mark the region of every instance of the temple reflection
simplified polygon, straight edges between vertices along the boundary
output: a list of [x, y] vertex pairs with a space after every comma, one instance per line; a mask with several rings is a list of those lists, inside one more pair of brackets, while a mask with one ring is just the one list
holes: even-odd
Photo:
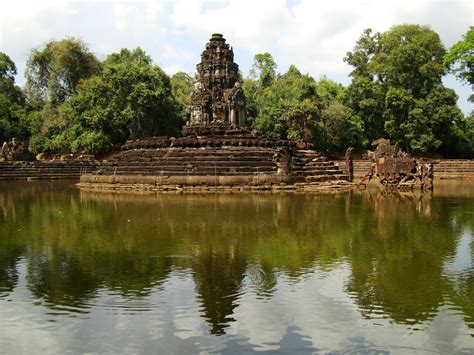
[[[457, 200], [456, 206], [445, 202], [443, 196], [364, 193], [354, 192], [334, 196], [278, 194], [236, 194], [127, 196], [100, 193], [72, 192], [66, 185], [63, 190], [47, 185], [31, 184], [18, 191], [4, 188], [0, 190], [1, 211], [0, 216], [0, 297], [6, 297], [18, 282], [18, 260], [27, 262], [27, 285], [34, 297], [45, 301], [46, 306], [70, 305], [88, 311], [88, 304], [103, 290], [121, 295], [147, 298], [158, 292], [175, 269], [192, 275], [201, 314], [208, 324], [211, 334], [224, 334], [235, 319], [235, 310], [240, 304], [242, 294], [250, 289], [257, 298], [272, 299], [282, 274], [297, 283], [308, 274], [336, 270], [343, 263], [349, 265], [350, 273], [344, 288], [365, 318], [388, 317], [397, 323], [412, 325], [431, 320], [439, 311], [440, 306], [448, 302], [460, 308], [468, 327], [474, 329], [474, 274], [470, 265], [451, 273], [448, 260], [455, 260], [463, 235], [473, 234], [473, 222], [466, 210], [474, 210], [473, 200]], [[474, 248], [469, 244], [471, 256]]]

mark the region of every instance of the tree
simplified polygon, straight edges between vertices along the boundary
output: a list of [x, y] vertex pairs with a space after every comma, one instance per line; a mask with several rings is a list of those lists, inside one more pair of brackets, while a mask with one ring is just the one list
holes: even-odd
[[254, 128], [264, 133], [277, 138], [295, 140], [302, 139], [311, 140], [312, 134], [312, 126], [318, 113], [316, 80], [308, 75], [303, 75], [293, 64], [285, 74], [278, 77], [272, 84], [264, 90], [261, 102], [262, 102], [260, 115], [256, 118]]
[[270, 53], [267, 52], [254, 55], [254, 61], [248, 77], [243, 82], [243, 89], [247, 99], [247, 118], [249, 125], [253, 125], [257, 117], [261, 115], [261, 110], [263, 103], [264, 92], [266, 88], [270, 87], [277, 77], [276, 72], [277, 65]]
[[179, 113], [181, 120], [185, 121], [186, 117], [186, 113], [189, 105], [190, 96], [193, 90], [193, 78], [185, 72], [176, 72], [171, 78], [171, 85], [172, 93], [177, 102], [179, 109]]
[[250, 76], [253, 80], [257, 80], [262, 88], [265, 88], [271, 85], [276, 78], [276, 70], [277, 66], [271, 54], [267, 52], [263, 53], [254, 55], [254, 60], [253, 65], [250, 71]]
[[7, 80], [9, 82], [14, 82], [14, 78], [17, 73], [17, 70], [15, 65], [8, 55], [2, 52], [0, 52], [0, 82], [2, 86], [2, 89], [4, 89], [3, 85], [7, 84]]
[[445, 72], [443, 64], [443, 60], [445, 53], [445, 49], [437, 33], [426, 26], [412, 25], [395, 26], [380, 35], [378, 43], [378, 49], [372, 58], [369, 63], [369, 71], [376, 75], [378, 81], [389, 86], [401, 88], [407, 90], [415, 97], [420, 97], [428, 95], [433, 88], [441, 83], [441, 79]]
[[457, 98], [453, 91], [445, 88], [440, 80], [445, 72], [443, 60], [445, 51], [437, 33], [426, 26], [412, 25], [395, 26], [386, 32], [373, 34], [370, 29], [365, 30], [354, 48], [353, 52], [348, 52], [344, 60], [355, 69], [350, 73], [353, 79], [347, 91], [345, 102], [350, 107], [351, 115], [364, 122], [366, 135], [370, 141], [384, 136], [403, 143], [404, 150], [419, 152], [436, 151], [448, 154], [446, 133], [450, 131], [450, 127], [460, 121], [462, 115], [456, 104]]
[[276, 64], [269, 53], [256, 54], [252, 69], [249, 76], [244, 82], [244, 89], [247, 99], [247, 107], [252, 128], [265, 134], [279, 139], [302, 140], [313, 143], [317, 149], [330, 153], [338, 154], [344, 150], [350, 145], [358, 148], [363, 141], [363, 124], [356, 116], [350, 115], [350, 111], [344, 103], [345, 89], [342, 85], [323, 77], [318, 83], [312, 76], [302, 74], [293, 64], [284, 75], [275, 75]]
[[460, 80], [465, 82], [470, 85], [474, 85], [474, 26], [470, 26], [469, 30], [463, 35], [463, 39], [452, 46], [444, 58], [444, 63], [447, 69], [453, 74], [457, 76]]
[[344, 86], [324, 77], [317, 82], [318, 104], [320, 111], [314, 130], [313, 137], [313, 142], [316, 148], [330, 154], [339, 154], [349, 147], [360, 148], [364, 146], [365, 142], [363, 127], [363, 122], [356, 116], [352, 116], [351, 112], [343, 102], [346, 92]]
[[[100, 74], [82, 81], [78, 87], [78, 94], [72, 97], [56, 109], [53, 114], [57, 118], [53, 125], [46, 127], [43, 123], [43, 131], [35, 138], [40, 144], [34, 149], [39, 150], [103, 153], [115, 144], [122, 144], [126, 139], [139, 138], [156, 135], [176, 134], [182, 123], [177, 113], [178, 106], [172, 94], [170, 79], [158, 66], [152, 64], [151, 59], [142, 49], [138, 48], [132, 51], [123, 48], [120, 52], [109, 55], [103, 63], [103, 69]], [[46, 133], [47, 139], [42, 138]]]
[[27, 62], [26, 73], [26, 93], [29, 101], [34, 104], [42, 107], [47, 103], [56, 107], [78, 93], [78, 87], [81, 80], [88, 78], [100, 72], [100, 64], [93, 53], [89, 51], [85, 43], [79, 39], [71, 38], [67, 38], [59, 41], [50, 40], [43, 47], [33, 49]]
[[26, 138], [27, 132], [26, 128], [22, 119], [25, 113], [25, 98], [20, 88], [15, 85], [15, 76], [17, 72], [16, 66], [9, 56], [4, 53], [0, 52], [0, 144], [5, 141], [9, 140], [14, 137], [21, 138]]

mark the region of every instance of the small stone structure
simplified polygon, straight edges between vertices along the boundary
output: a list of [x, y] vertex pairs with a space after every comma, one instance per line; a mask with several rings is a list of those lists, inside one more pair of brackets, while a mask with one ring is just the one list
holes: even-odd
[[365, 189], [374, 176], [380, 184], [387, 189], [411, 190], [416, 187], [425, 190], [432, 190], [434, 174], [433, 167], [433, 162], [422, 162], [417, 160], [401, 150], [398, 143], [391, 145], [389, 140], [381, 138], [371, 143], [376, 147], [375, 151], [369, 154], [369, 158], [373, 163], [357, 185]]
[[4, 142], [0, 149], [0, 161], [29, 161], [36, 160], [34, 156], [28, 149], [27, 145], [21, 141], [17, 141], [15, 137], [9, 142]]
[[246, 127], [246, 99], [239, 82], [238, 66], [234, 61], [233, 51], [221, 34], [213, 34], [201, 56], [201, 61], [197, 66], [197, 81], [191, 96], [188, 121], [182, 130], [183, 137], [156, 137], [127, 141], [122, 147], [122, 151], [103, 164], [96, 174], [85, 174], [81, 176], [79, 187], [91, 189], [120, 190], [149, 190], [153, 191], [170, 190], [266, 190], [298, 189], [303, 190], [319, 189], [323, 184], [325, 188], [337, 188], [351, 186], [346, 175], [333, 163], [311, 148], [310, 144], [274, 139], [249, 132]]

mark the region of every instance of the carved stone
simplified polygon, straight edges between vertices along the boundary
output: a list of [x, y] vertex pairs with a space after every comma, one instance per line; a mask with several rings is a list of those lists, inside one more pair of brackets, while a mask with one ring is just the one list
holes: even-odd
[[[238, 66], [234, 61], [233, 52], [221, 34], [213, 34], [201, 56], [201, 61], [197, 66], [197, 80], [190, 98], [189, 117], [182, 131], [184, 137], [152, 137], [128, 141], [121, 147], [122, 151], [103, 163], [96, 175], [82, 175], [80, 187], [118, 190], [123, 189], [147, 189], [153, 191], [211, 188], [262, 189], [310, 189], [317, 185], [328, 183], [332, 186], [348, 186], [342, 183], [347, 177], [334, 162], [328, 161], [308, 143], [276, 139], [246, 130], [246, 99], [239, 81]], [[334, 184], [337, 180], [339, 185]]]
[[233, 49], [228, 45], [221, 34], [213, 34], [201, 56], [201, 61], [197, 66], [197, 79], [190, 99], [189, 118], [183, 129], [183, 135], [224, 134], [227, 130], [246, 129], [246, 100], [239, 81], [239, 67], [234, 61]]
[[11, 142], [4, 142], [0, 150], [0, 161], [30, 161], [34, 160], [34, 155], [29, 151], [27, 146], [24, 142], [20, 142], [15, 139], [17, 138], [12, 138]]

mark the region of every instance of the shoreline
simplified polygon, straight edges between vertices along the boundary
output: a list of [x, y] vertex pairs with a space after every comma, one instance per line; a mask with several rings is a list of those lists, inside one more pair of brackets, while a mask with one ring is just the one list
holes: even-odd
[[[0, 180], [42, 180], [46, 179], [63, 180], [67, 179], [80, 180], [81, 176], [89, 176], [100, 177], [100, 175], [89, 175], [100, 169], [107, 162], [97, 161], [53, 160], [49, 161], [0, 161]], [[226, 176], [194, 176], [181, 176], [180, 179], [201, 179], [192, 190], [207, 190], [201, 186], [205, 185], [212, 190], [229, 189], [233, 191], [278, 190], [295, 190], [304, 191], [305, 189], [301, 184], [306, 185], [308, 189], [315, 189], [317, 185], [325, 188], [329, 185], [323, 182], [313, 183], [298, 183], [294, 184], [279, 177], [276, 181], [272, 175], [253, 175], [254, 182], [250, 183], [247, 176], [247, 181], [236, 181], [226, 184], [225, 179], [246, 178], [241, 176], [230, 177]], [[434, 167], [434, 180], [474, 180], [474, 160], [448, 159], [443, 159]], [[354, 160], [354, 183], [358, 182], [368, 169], [372, 163], [365, 160]], [[152, 184], [156, 186], [156, 180], [165, 177], [157, 176], [135, 175], [133, 179], [155, 179]], [[166, 184], [156, 190], [166, 190], [166, 185], [190, 185], [179, 181]], [[345, 168], [345, 162], [341, 160], [334, 161], [343, 171]], [[208, 182], [217, 180], [222, 182], [217, 184]], [[224, 185], [213, 189], [211, 185]], [[115, 176], [108, 176], [109, 180]], [[186, 186], [185, 190], [192, 189]], [[208, 181], [202, 181], [205, 177]], [[122, 174], [114, 177], [119, 178]]]

